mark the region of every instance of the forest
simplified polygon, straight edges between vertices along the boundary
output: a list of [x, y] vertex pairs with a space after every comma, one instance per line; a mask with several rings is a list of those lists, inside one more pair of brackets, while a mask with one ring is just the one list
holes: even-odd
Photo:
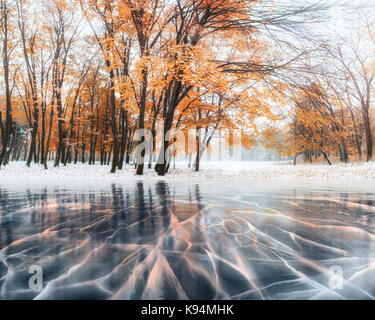
[[[135, 165], [137, 175], [143, 175], [146, 170], [155, 170], [161, 177], [168, 172], [173, 156], [182, 155], [189, 158], [192, 170], [199, 171], [200, 159], [215, 139], [220, 139], [220, 131], [242, 132], [238, 141], [229, 133], [228, 145], [240, 144], [242, 148], [250, 149], [259, 144], [297, 163], [297, 158], [309, 162], [321, 160], [330, 165], [336, 162], [371, 162], [373, 158], [375, 116], [373, 106], [375, 66], [375, 28], [368, 9], [355, 8], [361, 14], [361, 19], [351, 14], [350, 4], [326, 1], [194, 0], [0, 0], [0, 32], [1, 60], [0, 83], [0, 126], [1, 132], [0, 169], [13, 161], [24, 161], [26, 166], [43, 165], [45, 169], [82, 163], [107, 165], [110, 173], [126, 169], [126, 165]], [[348, 32], [346, 26], [331, 33], [326, 30], [326, 23], [332, 20], [332, 12], [345, 12], [344, 24], [358, 26], [355, 32]], [[186, 142], [183, 148], [173, 147], [181, 137]]]

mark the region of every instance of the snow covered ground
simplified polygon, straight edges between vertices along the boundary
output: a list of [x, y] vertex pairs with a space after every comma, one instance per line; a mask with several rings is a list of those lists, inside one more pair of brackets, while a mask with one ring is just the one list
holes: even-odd
[[[222, 179], [260, 179], [264, 180], [277, 179], [295, 179], [299, 180], [314, 179], [322, 179], [326, 180], [333, 179], [363, 179], [370, 181], [369, 179], [375, 179], [375, 163], [349, 164], [338, 164], [331, 166], [324, 164], [302, 165], [293, 166], [292, 164], [283, 162], [203, 162], [199, 173], [194, 172], [193, 168], [187, 168], [187, 164], [183, 162], [176, 162], [176, 169], [172, 169], [163, 179], [171, 180], [182, 179], [213, 179], [217, 178]], [[118, 171], [114, 174], [109, 173], [111, 167], [98, 165], [91, 166], [86, 164], [73, 164], [54, 168], [51, 162], [50, 167], [47, 171], [40, 165], [32, 164], [31, 168], [27, 168], [24, 162], [12, 162], [11, 164], [0, 169], [0, 184], [11, 184], [61, 182], [125, 182], [131, 180], [144, 179], [151, 180], [160, 178], [154, 171], [146, 169], [143, 177], [136, 176], [134, 166], [125, 166], [124, 170]]]

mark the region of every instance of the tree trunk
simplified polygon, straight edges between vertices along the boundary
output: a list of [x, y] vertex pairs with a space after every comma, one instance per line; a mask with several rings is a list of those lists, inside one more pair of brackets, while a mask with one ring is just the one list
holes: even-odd
[[159, 176], [163, 176], [166, 174], [167, 170], [168, 152], [169, 144], [170, 144], [168, 140], [166, 140], [166, 135], [172, 127], [173, 113], [169, 113], [166, 118], [164, 124], [162, 143], [163, 143], [158, 157], [157, 163], [155, 166], [155, 170], [158, 174]]
[[364, 128], [366, 143], [366, 156], [367, 162], [369, 162], [373, 160], [373, 145], [371, 128], [371, 124], [369, 114], [369, 109], [365, 106], [363, 106], [362, 109], [363, 120]]
[[330, 166], [332, 165], [332, 163], [328, 155], [325, 151], [322, 150], [322, 152], [324, 156], [324, 157]]
[[38, 121], [39, 115], [38, 106], [34, 104], [33, 123], [32, 134], [31, 138], [31, 142], [28, 159], [27, 162], [27, 166], [30, 167], [33, 157], [33, 155], [35, 160], [36, 160], [36, 156], [35, 158], [36, 152], [36, 140], [38, 128]]
[[121, 131], [120, 150], [120, 155], [119, 159], [118, 168], [120, 170], [122, 170], [123, 166], [126, 148], [127, 139], [128, 123], [127, 117], [123, 108], [121, 108]]
[[49, 151], [50, 142], [52, 129], [53, 121], [54, 111], [54, 107], [52, 103], [50, 118], [49, 127], [49, 128], [47, 140], [45, 154], [43, 161], [44, 167], [46, 169], [48, 169], [47, 162], [47, 158]]
[[[142, 80], [142, 89], [139, 110], [138, 128], [142, 131], [146, 127], [144, 126], [145, 114], [146, 105], [147, 85], [148, 85], [147, 78], [147, 67], [142, 70], [143, 79]], [[136, 174], [139, 175], [143, 175], [144, 168], [145, 148], [142, 147], [140, 154], [136, 155], [137, 157], [137, 167]], [[141, 139], [138, 144], [139, 145], [144, 145], [145, 139], [145, 135], [143, 131]]]
[[3, 15], [2, 19], [3, 35], [3, 59], [2, 57], [3, 62], [4, 78], [5, 85], [6, 105], [6, 112], [5, 125], [2, 134], [2, 148], [0, 154], [0, 169], [7, 151], [9, 140], [10, 135], [11, 137], [12, 120], [12, 116], [11, 93], [9, 83], [9, 71], [8, 38], [8, 9], [5, 0], [0, 3], [2, 4], [1, 8]]
[[362, 162], [362, 150], [360, 138], [360, 133], [359, 135], [358, 129], [354, 116], [354, 115], [350, 108], [351, 114], [353, 125], [354, 135], [356, 147], [358, 159], [358, 161]]

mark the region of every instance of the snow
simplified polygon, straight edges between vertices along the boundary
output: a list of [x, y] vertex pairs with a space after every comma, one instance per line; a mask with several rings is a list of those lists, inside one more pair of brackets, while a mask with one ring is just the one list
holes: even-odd
[[147, 180], [164, 179], [168, 180], [189, 179], [257, 179], [268, 180], [284, 178], [297, 180], [316, 179], [321, 179], [325, 180], [334, 179], [344, 180], [359, 179], [370, 181], [375, 178], [375, 163], [343, 164], [337, 164], [330, 166], [323, 164], [301, 165], [293, 166], [292, 164], [284, 162], [202, 162], [201, 169], [198, 173], [191, 168], [187, 168], [187, 164], [183, 162], [176, 162], [176, 169], [172, 169], [165, 177], [159, 177], [154, 170], [149, 170], [145, 165], [145, 172], [144, 176], [136, 176], [134, 166], [126, 165], [122, 171], [118, 171], [114, 174], [109, 174], [110, 166], [93, 165], [83, 164], [72, 164], [65, 166], [53, 167], [53, 163], [49, 163], [49, 169], [45, 170], [42, 165], [32, 164], [30, 168], [26, 167], [25, 162], [12, 162], [7, 166], [3, 166], [0, 170], [0, 185], [13, 184], [75, 182], [90, 182], [94, 183], [107, 182], [126, 182], [132, 180]]

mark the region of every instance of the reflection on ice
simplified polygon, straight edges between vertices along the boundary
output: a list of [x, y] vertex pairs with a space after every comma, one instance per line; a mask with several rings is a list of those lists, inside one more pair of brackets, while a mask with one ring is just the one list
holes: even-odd
[[[336, 192], [330, 191], [304, 191], [297, 188], [277, 191], [237, 185], [220, 186], [213, 192], [213, 185], [152, 183], [139, 182], [131, 186], [113, 185], [109, 188], [73, 190], [49, 187], [19, 192], [0, 188], [0, 299], [375, 299], [375, 243], [374, 226], [375, 209], [374, 194]], [[29, 269], [34, 264], [43, 269], [43, 290], [36, 291], [29, 288]], [[337, 265], [343, 272], [343, 289], [330, 287], [331, 269]]]

